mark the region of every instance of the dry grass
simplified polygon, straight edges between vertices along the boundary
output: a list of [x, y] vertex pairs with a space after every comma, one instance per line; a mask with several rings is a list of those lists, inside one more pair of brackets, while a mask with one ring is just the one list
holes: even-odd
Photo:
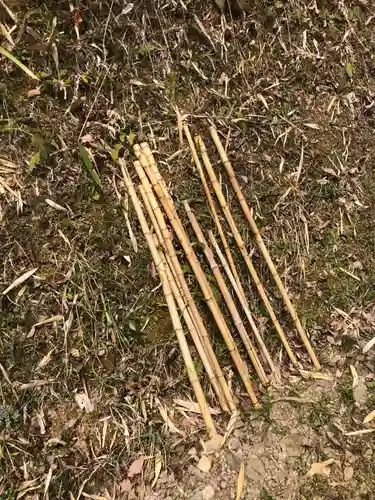
[[[371, 498], [373, 487], [371, 473], [372, 456], [359, 437], [344, 438], [326, 422], [345, 417], [345, 431], [358, 430], [365, 415], [373, 409], [373, 349], [362, 355], [361, 349], [371, 337], [375, 277], [373, 228], [375, 192], [373, 173], [375, 76], [373, 68], [374, 40], [371, 1], [250, 2], [246, 13], [235, 7], [222, 16], [214, 2], [167, 0], [127, 3], [114, 0], [80, 2], [80, 10], [71, 12], [68, 2], [0, 2], [1, 44], [41, 79], [34, 82], [8, 58], [0, 58], [0, 226], [1, 292], [26, 272], [37, 267], [37, 272], [0, 299], [1, 495], [9, 500], [30, 487], [29, 498], [77, 498], [81, 494], [122, 498], [130, 464], [141, 456], [145, 458], [142, 473], [130, 478], [138, 499], [150, 490], [159, 458], [182, 486], [188, 454], [204, 425], [199, 417], [174, 408], [173, 397], [188, 399], [191, 393], [161, 290], [131, 207], [127, 215], [140, 251], [136, 252], [124, 216], [124, 200], [115, 187], [119, 179], [118, 156], [129, 157], [132, 144], [146, 139], [152, 146], [180, 213], [186, 197], [203, 227], [212, 227], [202, 188], [185, 143], [178, 142], [182, 117], [192, 122], [198, 134], [214, 123], [226, 136], [229, 156], [263, 236], [321, 359], [339, 378], [336, 404], [322, 404], [311, 412], [311, 426], [319, 437], [311, 444], [315, 461], [326, 461], [324, 439], [343, 457], [349, 452], [358, 458], [358, 480], [339, 489], [340, 498]], [[319, 478], [301, 483], [296, 498], [337, 498], [334, 478]], [[367, 381], [369, 402], [353, 405], [349, 364]], [[258, 317], [264, 317], [264, 330], [268, 328], [268, 317], [249, 282], [246, 291]], [[222, 186], [237, 221], [243, 220], [223, 171]], [[215, 330], [215, 349], [229, 376], [233, 368]], [[254, 247], [253, 259], [263, 282], [271, 283], [269, 272]], [[75, 400], [76, 393], [86, 395], [94, 406], [94, 412], [81, 411]], [[79, 142], [84, 143], [90, 165], [100, 178], [100, 187], [79, 154]], [[196, 300], [201, 300], [189, 268], [184, 266]], [[274, 489], [264, 486], [258, 498], [273, 498]], [[253, 238], [243, 225], [247, 247], [253, 250]], [[233, 377], [232, 384], [246, 409], [246, 400]], [[298, 336], [291, 341], [294, 352], [302, 352]], [[278, 298], [272, 305], [286, 324]], [[217, 153], [210, 147], [210, 158], [219, 165]], [[278, 356], [280, 347], [276, 338], [272, 354]], [[268, 423], [266, 410], [256, 418]], [[305, 472], [304, 463], [295, 468]]]

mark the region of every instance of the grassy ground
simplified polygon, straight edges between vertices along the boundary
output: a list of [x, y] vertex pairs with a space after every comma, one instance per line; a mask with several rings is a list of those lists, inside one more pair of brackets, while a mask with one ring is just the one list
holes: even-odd
[[[35, 83], [5, 57], [0, 59], [0, 253], [2, 290], [30, 268], [39, 269], [24, 285], [0, 298], [1, 425], [1, 481], [4, 499], [31, 488], [29, 495], [48, 493], [50, 499], [116, 490], [117, 498], [130, 464], [143, 453], [147, 458], [142, 483], [149, 486], [153, 477], [155, 456], [163, 456], [163, 466], [183, 484], [186, 453], [198, 439], [189, 429], [181, 442], [166, 428], [159, 406], [173, 407], [173, 398], [191, 394], [162, 294], [130, 205], [129, 220], [139, 245], [135, 253], [123, 213], [124, 190], [119, 191], [118, 155], [131, 160], [131, 144], [146, 139], [152, 144], [182, 215], [182, 201], [188, 198], [204, 226], [211, 225], [202, 190], [185, 144], [178, 144], [177, 110], [187, 118], [195, 132], [207, 135], [208, 123], [214, 123], [227, 138], [230, 156], [272, 254], [326, 368], [339, 378], [335, 398], [313, 409], [308, 417], [311, 427], [330, 436], [329, 422], [345, 414], [345, 425], [358, 425], [360, 418], [352, 396], [349, 365], [355, 366], [360, 376], [367, 377], [369, 401], [362, 406], [361, 416], [372, 409], [373, 356], [360, 354], [373, 329], [375, 180], [373, 172], [375, 88], [373, 20], [370, 1], [273, 1], [239, 2], [222, 15], [215, 2], [164, 0], [128, 3], [109, 0], [81, 3], [73, 14], [67, 2], [5, 1], [17, 20], [12, 53], [41, 78]], [[372, 498], [371, 457], [360, 445], [364, 437], [348, 451], [358, 458], [360, 489], [334, 486], [335, 480], [318, 478], [297, 486], [294, 498]], [[100, 176], [100, 187], [85, 167], [78, 149], [83, 140]], [[83, 414], [75, 402], [75, 394], [86, 391], [95, 405], [95, 413]], [[15, 23], [0, 2], [0, 20], [9, 30]], [[267, 269], [255, 251], [254, 260], [265, 282], [269, 281]], [[248, 292], [260, 317], [264, 313], [251, 285]], [[333, 436], [332, 445], [346, 455], [346, 441]], [[230, 362], [219, 340], [216, 347], [229, 371]], [[245, 225], [241, 223], [250, 248], [253, 242]], [[13, 163], [15, 169], [2, 167], [1, 158]], [[258, 498], [273, 497], [264, 486]], [[243, 220], [235, 203], [231, 204], [238, 221]], [[56, 316], [55, 321], [31, 328], [37, 323]], [[317, 460], [327, 458], [317, 444]], [[200, 301], [199, 291], [191, 278], [194, 295]], [[280, 303], [274, 302], [287, 327]], [[296, 350], [300, 346], [288, 324]], [[9, 49], [9, 41], [2, 37], [1, 44]]]

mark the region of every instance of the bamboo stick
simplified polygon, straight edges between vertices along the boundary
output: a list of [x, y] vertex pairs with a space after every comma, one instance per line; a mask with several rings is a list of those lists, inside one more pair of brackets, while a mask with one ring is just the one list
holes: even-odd
[[[250, 325], [257, 339], [259, 337], [262, 339], [261, 335], [252, 315], [247, 299], [241, 293], [237, 285], [237, 283], [231, 271], [230, 267], [215, 238], [211, 230], [208, 233], [210, 241], [218, 256], [220, 261], [231, 284], [235, 292]], [[277, 371], [275, 371], [275, 381], [278, 382], [280, 381], [280, 377]], [[289, 343], [288, 345], [290, 350], [289, 355], [294, 359], [294, 355], [290, 348]]]
[[238, 182], [233, 168], [228, 158], [215, 128], [216, 127], [210, 127], [209, 131], [219, 153], [222, 162], [228, 174], [229, 178], [238, 200], [252, 230], [255, 236], [256, 241], [269, 268], [283, 299], [286, 306], [294, 322], [298, 332], [310, 356], [315, 368], [320, 369], [320, 364], [313, 349], [305, 331], [302, 326], [296, 311], [291, 301], [264, 242], [250, 209], [244, 197]]
[[127, 173], [123, 160], [120, 163], [126, 187], [132, 200], [135, 209], [144, 235], [151, 252], [154, 262], [159, 274], [162, 283], [164, 295], [167, 303], [173, 325], [180, 347], [191, 384], [194, 390], [199, 407], [209, 435], [211, 438], [216, 436], [217, 432], [207, 404], [207, 402], [197, 375], [195, 368], [184, 333], [177, 309], [159, 253], [155, 245], [154, 240], [147, 223], [133, 184], [130, 177]]
[[236, 405], [223, 373], [217, 359], [209, 338], [208, 333], [197, 307], [188, 287], [180, 264], [173, 245], [169, 229], [167, 227], [161, 210], [152, 190], [150, 183], [146, 175], [140, 162], [137, 161], [133, 163], [149, 201], [162, 235], [162, 240], [164, 241], [167, 257], [170, 261], [171, 267], [174, 271], [176, 280], [181, 289], [181, 293], [186, 302], [198, 332], [201, 336], [203, 345], [210, 361], [222, 392], [217, 394], [224, 410], [226, 407], [223, 397], [224, 396], [231, 412], [236, 411]]
[[[262, 366], [255, 349], [250, 339], [234, 302], [232, 298], [219, 268], [214, 258], [213, 253], [206, 240], [197, 220], [188, 203], [185, 200], [184, 206], [191, 225], [196, 235], [198, 241], [203, 247], [203, 251], [214, 275], [232, 318], [235, 326], [241, 338], [254, 367], [261, 381], [265, 386], [268, 382], [268, 379]], [[269, 364], [272, 371], [275, 372], [275, 368], [265, 345], [263, 344], [265, 350], [264, 354]]]
[[159, 199], [184, 250], [186, 256], [200, 286], [207, 304], [211, 311], [218, 327], [228, 348], [236, 367], [247, 390], [249, 396], [255, 407], [259, 408], [260, 404], [254, 392], [246, 365], [241, 358], [239, 352], [227, 325], [222, 315], [219, 307], [213, 295], [206, 277], [201, 267], [185, 231], [179, 219], [176, 211], [172, 205], [172, 201], [169, 197], [165, 196], [162, 186], [157, 180], [153, 169], [149, 167], [146, 157], [142, 154], [140, 157], [140, 161], [148, 176], [154, 190]]
[[236, 281], [241, 294], [242, 294], [245, 299], [245, 293], [240, 280], [224, 231], [216, 210], [214, 201], [211, 194], [208, 183], [193, 141], [188, 127], [185, 123], [183, 127], [192, 155], [193, 159], [199, 174], [202, 183], [212, 216], [219, 233], [220, 238], [222, 242], [224, 250], [228, 260], [231, 271]]
[[[219, 400], [221, 406], [224, 411], [229, 411], [229, 409], [212, 367], [211, 363], [203, 346], [201, 337], [199, 334], [186, 303], [176, 282], [173, 272], [173, 266], [168, 264], [167, 258], [161, 249], [160, 254], [173, 295], [178, 306], [183, 316], [185, 322], [204, 367], [211, 384]], [[139, 190], [141, 194], [144, 205], [149, 216], [153, 227], [155, 231], [156, 242], [156, 246], [160, 245], [164, 250], [164, 242], [161, 231], [144, 188], [141, 184]]]
[[[263, 301], [278, 334], [289, 356], [290, 356], [290, 349], [287, 348], [288, 343], [282, 328], [277, 319], [264, 288], [253, 265], [250, 257], [246, 249], [245, 244], [237, 228], [237, 226], [231, 214], [228, 206], [219, 184], [218, 180], [208, 157], [206, 149], [201, 138], [197, 137], [196, 139], [201, 152], [204, 164], [212, 184], [220, 205], [229, 225], [234, 238], [244, 260], [248, 268], [252, 278]], [[291, 360], [295, 365], [296, 361], [296, 357], [290, 357]], [[296, 366], [298, 367], [298, 362]]]

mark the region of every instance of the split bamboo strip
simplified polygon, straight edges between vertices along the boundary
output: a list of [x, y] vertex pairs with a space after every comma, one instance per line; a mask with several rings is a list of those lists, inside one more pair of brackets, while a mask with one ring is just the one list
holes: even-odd
[[222, 392], [217, 394], [224, 410], [226, 408], [223, 396], [228, 403], [229, 408], [231, 412], [236, 411], [236, 405], [215, 354], [206, 328], [186, 282], [184, 275], [173, 245], [170, 232], [166, 225], [162, 212], [152, 190], [151, 185], [146, 175], [140, 162], [136, 161], [134, 165], [140, 180], [147, 196], [161, 232], [165, 246], [167, 258], [170, 260], [171, 268], [174, 272], [176, 280], [181, 290], [181, 293], [186, 302], [198, 332], [201, 336], [203, 345], [210, 361]]
[[212, 418], [198, 377], [195, 368], [184, 333], [177, 309], [159, 253], [155, 245], [154, 240], [149, 228], [133, 184], [130, 177], [126, 171], [124, 162], [120, 162], [125, 184], [131, 198], [144, 235], [151, 252], [153, 259], [161, 280], [165, 297], [168, 307], [173, 325], [180, 347], [190, 381], [194, 390], [201, 413], [210, 437], [216, 436], [217, 432]]
[[160, 254], [172, 292], [176, 302], [183, 316], [185, 322], [204, 367], [211, 384], [219, 400], [220, 404], [224, 411], [228, 411], [229, 409], [213, 370], [211, 363], [203, 346], [202, 341], [194, 322], [190, 314], [190, 312], [173, 275], [173, 267], [168, 265], [167, 258], [163, 253], [164, 247], [164, 240], [160, 229], [148, 198], [143, 186], [141, 184], [139, 188], [145, 208], [150, 218], [151, 222], [156, 234], [156, 246], [160, 245], [163, 250], [160, 250]]
[[200, 286], [207, 304], [210, 309], [218, 327], [228, 348], [237, 369], [247, 390], [249, 396], [255, 407], [259, 408], [260, 404], [254, 392], [246, 365], [242, 360], [236, 345], [213, 294], [206, 277], [201, 267], [182, 224], [177, 215], [176, 211], [172, 205], [172, 201], [170, 197], [165, 196], [163, 187], [157, 180], [153, 169], [149, 167], [146, 157], [142, 154], [140, 157], [140, 162], [144, 168], [148, 176], [154, 190], [157, 195], [184, 250], [186, 256]]
[[270, 270], [272, 275], [281, 294], [285, 304], [295, 324], [298, 332], [306, 348], [315, 367], [319, 370], [320, 364], [313, 349], [305, 331], [302, 326], [295, 309], [291, 301], [273, 262], [248, 205], [244, 197], [238, 182], [233, 168], [228, 158], [215, 128], [211, 126], [209, 130], [219, 154], [222, 162], [228, 174], [229, 178], [238, 200], [252, 230], [255, 236], [256, 241]]
[[240, 292], [245, 299], [245, 293], [240, 280], [227, 240], [215, 207], [215, 203], [212, 197], [207, 180], [192, 138], [188, 127], [185, 123], [183, 127], [192, 155], [193, 159], [199, 174], [202, 183], [212, 216], [219, 233], [220, 238], [222, 242], [224, 250], [228, 260], [231, 271], [238, 285]]
[[[245, 244], [237, 228], [237, 226], [230, 211], [227, 203], [223, 194], [217, 178], [207, 154], [207, 151], [201, 138], [197, 136], [196, 140], [200, 149], [206, 170], [209, 176], [220, 205], [230, 227], [232, 233], [237, 245], [250, 272], [252, 278], [263, 301], [278, 334], [290, 357], [290, 347], [288, 350], [288, 343], [282, 328], [277, 319], [264, 288], [253, 265], [250, 257], [246, 249]], [[294, 364], [296, 361], [295, 357], [291, 358], [291, 360]]]
[[[184, 205], [191, 225], [196, 235], [198, 242], [202, 245], [204, 253], [217, 282], [220, 290], [223, 296], [236, 328], [241, 338], [254, 367], [261, 381], [265, 386], [268, 382], [268, 379], [259, 359], [255, 349], [250, 339], [234, 302], [231, 296], [220, 270], [214, 258], [214, 255], [205, 238], [197, 220], [188, 203], [185, 200]], [[265, 358], [267, 354], [267, 361], [270, 365], [272, 371], [275, 372], [275, 368], [265, 345]]]
[[[231, 271], [230, 267], [215, 238], [211, 230], [208, 234], [212, 245], [216, 252], [230, 282], [235, 292], [244, 311], [248, 321], [257, 339], [260, 337], [263, 342], [261, 335], [250, 310], [246, 297], [243, 297], [237, 285], [237, 283]], [[279, 383], [280, 379], [278, 372], [276, 370], [275, 375], [275, 381]], [[287, 353], [292, 357], [290, 358], [296, 359], [288, 343], [290, 352]], [[297, 360], [295, 360], [295, 361], [297, 365]]]

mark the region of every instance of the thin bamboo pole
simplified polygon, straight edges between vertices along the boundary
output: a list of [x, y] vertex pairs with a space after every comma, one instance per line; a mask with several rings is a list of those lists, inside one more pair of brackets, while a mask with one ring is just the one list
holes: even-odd
[[288, 343], [282, 328], [277, 319], [264, 288], [253, 265], [250, 257], [246, 249], [245, 244], [237, 228], [236, 224], [223, 194], [217, 178], [207, 154], [207, 151], [201, 138], [197, 136], [196, 140], [200, 149], [206, 170], [209, 176], [220, 205], [229, 225], [234, 238], [244, 260], [248, 268], [252, 278], [263, 301], [278, 334], [291, 360], [295, 365], [296, 361], [295, 357], [290, 357], [290, 347], [288, 350]]
[[[190, 314], [190, 312], [173, 275], [173, 266], [168, 266], [167, 258], [161, 249], [160, 254], [173, 295], [178, 306], [181, 312], [192, 339], [206, 371], [207, 375], [214, 390], [224, 411], [228, 411], [229, 409], [212, 367], [211, 363], [203, 346], [201, 337]], [[160, 245], [164, 250], [164, 240], [160, 229], [146, 193], [142, 185], [140, 185], [139, 190], [141, 194], [144, 205], [149, 216], [153, 227], [155, 231], [156, 246]]]
[[[252, 315], [249, 305], [246, 298], [241, 293], [239, 289], [236, 281], [231, 271], [230, 267], [215, 238], [211, 230], [208, 233], [210, 241], [218, 256], [222, 266], [235, 292], [250, 325], [257, 339], [259, 337], [262, 339], [261, 335]], [[280, 381], [280, 377], [276, 369], [274, 375], [276, 383]], [[290, 354], [294, 359], [294, 355], [290, 348]]]
[[146, 175], [140, 162], [136, 161], [134, 165], [138, 175], [149, 201], [158, 225], [162, 234], [162, 239], [165, 245], [166, 255], [175, 274], [175, 278], [181, 290], [181, 293], [186, 302], [198, 332], [201, 336], [202, 342], [212, 366], [222, 392], [217, 393], [218, 397], [223, 409], [226, 409], [224, 398], [227, 402], [231, 412], [236, 411], [236, 405], [223, 373], [219, 364], [212, 346], [210, 340], [208, 333], [185, 279], [184, 275], [173, 245], [170, 232], [166, 225], [162, 212], [152, 190], [151, 185]]
[[212, 216], [219, 233], [220, 238], [222, 242], [224, 250], [228, 260], [231, 271], [236, 281], [241, 294], [242, 294], [245, 299], [245, 294], [232, 256], [229, 245], [215, 207], [215, 203], [212, 197], [207, 180], [192, 138], [188, 127], [185, 123], [183, 127], [192, 155], [193, 159], [199, 174], [202, 183]]
[[216, 436], [217, 432], [207, 404], [207, 402], [197, 375], [195, 368], [184, 333], [172, 292], [170, 288], [163, 264], [146, 220], [133, 184], [130, 177], [127, 173], [125, 168], [124, 161], [120, 162], [125, 184], [131, 198], [144, 235], [151, 252], [154, 262], [159, 274], [162, 283], [164, 295], [167, 303], [173, 325], [180, 347], [191, 384], [194, 390], [201, 413], [210, 437]]
[[[265, 386], [268, 382], [268, 379], [262, 366], [255, 349], [250, 339], [234, 302], [219, 268], [214, 258], [213, 253], [206, 240], [197, 220], [188, 203], [185, 200], [184, 206], [191, 225], [194, 231], [198, 241], [203, 246], [203, 251], [218, 284], [220, 290], [223, 296], [236, 328], [241, 338], [254, 367], [261, 381]], [[276, 372], [275, 368], [265, 345], [263, 344], [265, 350], [264, 354], [273, 372]]]
[[231, 355], [237, 369], [247, 390], [249, 396], [255, 407], [259, 408], [260, 404], [254, 392], [249, 376], [247, 368], [240, 355], [236, 345], [213, 294], [206, 277], [201, 267], [189, 240], [187, 234], [178, 218], [176, 210], [172, 206], [172, 201], [170, 197], [165, 196], [161, 183], [158, 182], [153, 169], [149, 167], [149, 165], [145, 155], [140, 154], [140, 162], [148, 176], [154, 190], [167, 215], [176, 235], [178, 238], [184, 250], [186, 256], [200, 286], [207, 304], [211, 311]]
[[255, 236], [256, 241], [276, 283], [286, 306], [296, 326], [298, 332], [310, 356], [315, 368], [320, 369], [320, 364], [313, 349], [305, 331], [302, 326], [295, 309], [291, 301], [264, 242], [250, 209], [244, 197], [238, 182], [233, 168], [228, 158], [215, 128], [216, 127], [210, 127], [209, 131], [219, 153], [222, 162], [228, 174], [229, 178], [238, 200], [252, 230]]

